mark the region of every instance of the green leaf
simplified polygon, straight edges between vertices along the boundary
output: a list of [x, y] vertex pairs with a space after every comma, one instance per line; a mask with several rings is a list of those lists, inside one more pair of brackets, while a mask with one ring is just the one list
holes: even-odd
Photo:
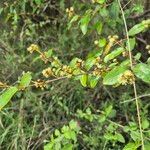
[[125, 140], [123, 136], [121, 135], [123, 134], [117, 133], [116, 136], [117, 136], [117, 140], [122, 143], [125, 143]]
[[91, 76], [89, 77], [90, 87], [93, 88], [97, 85], [97, 84], [99, 80], [100, 77]]
[[101, 4], [105, 3], [106, 0], [97, 0], [97, 3]]
[[101, 22], [97, 22], [95, 25], [96, 31], [97, 29], [98, 34], [101, 34], [103, 25]]
[[147, 129], [149, 126], [149, 122], [145, 117], [142, 121], [142, 127], [143, 129]]
[[31, 81], [32, 77], [30, 72], [26, 72], [28, 73], [24, 73], [20, 80], [19, 88], [21, 89], [24, 88], [28, 87]]
[[77, 68], [76, 64], [78, 60], [79, 62], [80, 59], [76, 57], [74, 58], [70, 61], [69, 66], [72, 68]]
[[[136, 43], [135, 38], [130, 38], [129, 40], [130, 46], [130, 50], [133, 50], [135, 46]], [[127, 48], [128, 46], [128, 41], [126, 44]]]
[[149, 144], [145, 144], [145, 150], [150, 150], [150, 142]]
[[109, 106], [105, 108], [105, 115], [108, 116], [109, 116], [109, 115], [111, 112], [113, 108], [112, 104], [111, 106], [110, 104]]
[[125, 150], [137, 150], [137, 148], [141, 145], [138, 143], [129, 143], [122, 149]]
[[57, 128], [55, 131], [55, 136], [59, 136], [61, 134], [59, 130]]
[[54, 149], [53, 146], [54, 148], [54, 143], [50, 142], [52, 143], [49, 143], [45, 145], [44, 146], [44, 150], [53, 150]]
[[69, 144], [71, 143], [64, 145], [65, 146], [61, 149], [64, 150], [73, 150], [73, 144]]
[[120, 47], [116, 49], [109, 54], [105, 56], [104, 61], [106, 63], [110, 60], [111, 60], [120, 55], [124, 50], [124, 49]]
[[72, 24], [78, 20], [79, 16], [77, 15], [73, 16], [73, 17], [69, 23], [68, 26], [68, 30], [71, 28]]
[[137, 131], [131, 131], [130, 135], [133, 140], [136, 141], [140, 140], [140, 133]]
[[42, 2], [42, 0], [34, 0], [37, 5], [40, 5]]
[[70, 130], [71, 129], [76, 129], [78, 126], [77, 122], [73, 120], [72, 119], [69, 123]]
[[13, 96], [18, 90], [18, 88], [16, 87], [11, 87], [9, 88], [5, 91], [4, 91], [0, 97], [0, 110], [10, 101]]
[[80, 28], [83, 34], [85, 35], [87, 32], [88, 25], [90, 21], [90, 15], [87, 15], [83, 17], [80, 21]]
[[45, 52], [46, 57], [49, 58], [52, 56], [53, 52], [52, 48], [51, 50], [50, 48], [49, 50]]
[[133, 73], [134, 72], [136, 76], [145, 82], [150, 83], [150, 66], [146, 64], [142, 63], [137, 64], [133, 69]]
[[141, 57], [141, 53], [138, 53], [133, 57], [137, 60], [139, 60]]
[[123, 73], [127, 70], [125, 66], [118, 66], [116, 67], [106, 74], [103, 79], [103, 84], [108, 85], [114, 85], [118, 83], [119, 79]]
[[99, 41], [98, 46], [100, 47], [104, 47], [106, 44], [106, 39], [105, 38], [101, 38]]
[[88, 58], [85, 62], [85, 69], [90, 70], [93, 65], [95, 64], [96, 60], [94, 57], [90, 57], [92, 58]]
[[129, 36], [133, 36], [145, 30], [145, 27], [143, 23], [139, 23], [141, 24], [137, 24], [130, 29], [129, 32]]
[[126, 66], [126, 67], [130, 66], [130, 59], [128, 59], [124, 60], [123, 62], [121, 62], [120, 66]]
[[82, 75], [81, 74], [80, 80], [81, 84], [85, 87], [87, 86], [88, 75], [86, 74]]
[[115, 1], [111, 4], [109, 14], [110, 12], [110, 17], [114, 19], [112, 20], [118, 20], [119, 15], [120, 11], [119, 4], [118, 6], [118, 1], [117, 0], [113, 0]]

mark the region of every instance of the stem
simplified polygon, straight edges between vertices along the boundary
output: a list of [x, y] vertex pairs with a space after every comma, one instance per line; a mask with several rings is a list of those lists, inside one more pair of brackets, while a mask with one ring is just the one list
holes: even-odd
[[[137, 91], [136, 85], [134, 81], [133, 86], [134, 92], [136, 103], [137, 114], [139, 127], [140, 131], [141, 140], [142, 150], [146, 149], [144, 147], [144, 140], [142, 130], [141, 120], [140, 113], [140, 109], [138, 100]], [[121, 10], [122, 16], [124, 23], [126, 33], [128, 46], [129, 53], [130, 63], [131, 71], [133, 68], [133, 62], [132, 57], [131, 48], [130, 44], [128, 31], [127, 24], [124, 13], [123, 9], [121, 5], [120, 0], [118, 0], [118, 3]]]

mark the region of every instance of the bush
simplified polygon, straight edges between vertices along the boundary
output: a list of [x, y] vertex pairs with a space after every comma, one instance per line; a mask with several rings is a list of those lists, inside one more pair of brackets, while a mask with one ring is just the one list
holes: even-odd
[[34, 149], [57, 150], [61, 149], [65, 150], [78, 149], [112, 149], [135, 150], [140, 148], [149, 150], [149, 138], [150, 134], [149, 123], [149, 105], [147, 97], [150, 96], [149, 92], [150, 74], [150, 63], [149, 58], [150, 46], [148, 43], [148, 36], [150, 25], [150, 21], [147, 16], [147, 11], [142, 2], [135, 3], [116, 0], [111, 1], [99, 0], [94, 0], [86, 2], [82, 1], [52, 1], [35, 0], [15, 1], [8, 1], [1, 4], [0, 13], [3, 30], [1, 32], [1, 68], [0, 86], [2, 90], [0, 98], [0, 124], [1, 128], [0, 149]]

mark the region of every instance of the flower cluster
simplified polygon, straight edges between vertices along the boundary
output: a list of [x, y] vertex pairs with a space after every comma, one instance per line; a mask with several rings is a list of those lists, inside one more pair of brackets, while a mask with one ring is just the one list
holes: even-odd
[[5, 88], [9, 86], [5, 83], [0, 82], [0, 88]]
[[69, 18], [73, 16], [74, 12], [74, 8], [72, 7], [66, 9], [66, 13], [68, 14]]
[[149, 28], [150, 26], [150, 19], [146, 20], [143, 20], [142, 23], [143, 24], [145, 28]]
[[108, 54], [111, 48], [118, 39], [119, 38], [118, 35], [113, 35], [115, 36], [108, 36], [108, 40], [109, 40], [108, 44], [106, 46], [103, 54], [106, 55]]
[[37, 88], [41, 88], [43, 90], [46, 86], [46, 82], [39, 79], [37, 81], [33, 81], [35, 87]]
[[52, 75], [53, 77], [53, 73], [51, 68], [49, 67], [45, 69], [42, 71], [43, 76], [47, 78], [51, 77]]
[[135, 80], [135, 77], [133, 73], [129, 70], [128, 70], [126, 71], [125, 71], [123, 75], [120, 77], [119, 82], [120, 84], [125, 85], [129, 84], [133, 84]]
[[27, 52], [28, 50], [31, 54], [32, 53], [35, 51], [39, 51], [39, 49], [38, 45], [34, 44], [32, 44], [27, 48]]
[[150, 54], [150, 45], [147, 45], [146, 48], [148, 50], [148, 54]]

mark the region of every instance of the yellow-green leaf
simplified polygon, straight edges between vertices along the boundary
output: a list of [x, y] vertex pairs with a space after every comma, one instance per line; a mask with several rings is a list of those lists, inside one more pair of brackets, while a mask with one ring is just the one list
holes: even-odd
[[28, 73], [24, 73], [20, 80], [19, 88], [22, 88], [20, 89], [28, 87], [31, 81], [32, 77], [30, 72], [26, 72]]
[[13, 96], [18, 90], [18, 88], [16, 87], [11, 87], [9, 88], [5, 91], [4, 91], [0, 97], [0, 110], [10, 101]]
[[88, 75], [86, 74], [85, 74], [81, 76], [80, 79], [81, 84], [85, 87], [87, 86]]
[[130, 29], [129, 32], [129, 36], [133, 36], [145, 30], [145, 27], [143, 23], [139, 23], [141, 24], [137, 24]]
[[140, 63], [136, 65], [133, 70], [136, 76], [145, 82], [150, 83], [150, 66], [146, 64], [142, 63]]
[[113, 59], [121, 54], [124, 50], [124, 49], [120, 47], [116, 49], [109, 54], [104, 58], [104, 62], [107, 63], [108, 61]]
[[89, 79], [90, 81], [90, 87], [93, 88], [97, 85], [98, 82], [100, 77], [91, 76]]
[[83, 34], [85, 35], [87, 32], [88, 25], [90, 20], [90, 15], [87, 15], [83, 17], [80, 21], [80, 28]]
[[119, 81], [119, 79], [123, 73], [127, 70], [125, 66], [118, 66], [116, 67], [110, 71], [104, 76], [103, 80], [103, 84], [108, 85], [114, 85], [118, 83]]

